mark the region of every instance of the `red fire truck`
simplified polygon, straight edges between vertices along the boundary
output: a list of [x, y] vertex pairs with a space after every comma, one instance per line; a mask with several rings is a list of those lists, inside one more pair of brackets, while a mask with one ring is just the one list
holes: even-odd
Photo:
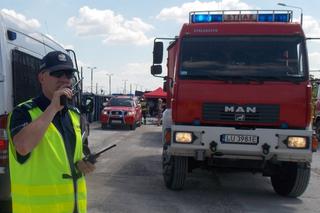
[[289, 10], [266, 10], [242, 11], [212, 11], [190, 12], [189, 23], [184, 24], [178, 37], [173, 38], [168, 47], [167, 76], [159, 76], [162, 72], [163, 38], [155, 38], [151, 71], [154, 76], [163, 77], [167, 95], [167, 108], [163, 116], [163, 172], [165, 185], [171, 189], [182, 189], [188, 172], [197, 167], [218, 168], [233, 168], [259, 172], [271, 178], [271, 182], [275, 192], [283, 196], [298, 197], [306, 190], [310, 176], [310, 164], [312, 160], [312, 152], [316, 150], [317, 142], [312, 135], [311, 85], [309, 79], [308, 61], [305, 35], [300, 24], [292, 22], [293, 13]]

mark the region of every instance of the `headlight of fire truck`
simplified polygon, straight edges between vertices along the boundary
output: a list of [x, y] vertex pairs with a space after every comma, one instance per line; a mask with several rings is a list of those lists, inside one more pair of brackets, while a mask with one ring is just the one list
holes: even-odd
[[300, 149], [307, 148], [307, 138], [305, 137], [293, 136], [289, 136], [287, 139], [287, 146], [290, 148], [295, 148]]
[[175, 142], [180, 143], [192, 143], [193, 139], [192, 133], [190, 132], [175, 132]]
[[108, 115], [108, 111], [103, 110], [102, 113], [104, 115]]

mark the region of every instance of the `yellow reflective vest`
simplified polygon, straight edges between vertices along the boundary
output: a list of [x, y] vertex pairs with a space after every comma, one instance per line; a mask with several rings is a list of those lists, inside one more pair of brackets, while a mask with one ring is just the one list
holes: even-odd
[[[16, 151], [11, 138], [10, 131], [8, 131], [9, 141], [9, 159], [11, 182], [12, 203], [13, 213], [73, 213], [75, 204], [77, 202], [78, 213], [86, 213], [86, 184], [83, 176], [77, 179], [75, 185], [72, 178], [66, 178], [62, 176], [71, 176], [71, 170], [62, 136], [52, 122], [38, 145], [32, 151], [27, 161], [21, 164], [17, 161]], [[68, 110], [74, 130], [76, 138], [76, 144], [73, 163], [75, 163], [83, 158], [80, 122], [80, 115], [72, 110]], [[28, 111], [33, 121], [38, 118], [43, 112], [37, 107], [32, 107]], [[8, 128], [10, 125], [11, 113], [9, 119]]]

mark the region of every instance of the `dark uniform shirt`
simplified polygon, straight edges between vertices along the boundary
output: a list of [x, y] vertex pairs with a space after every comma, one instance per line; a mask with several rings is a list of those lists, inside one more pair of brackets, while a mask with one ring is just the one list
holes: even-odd
[[[74, 157], [75, 145], [76, 141], [75, 134], [71, 119], [69, 115], [68, 110], [69, 106], [66, 106], [60, 111], [55, 115], [52, 122], [59, 132], [63, 138], [65, 145], [66, 151], [68, 155], [69, 161], [70, 159], [72, 163], [73, 155]], [[10, 130], [12, 138], [24, 127], [32, 121], [32, 120], [28, 112], [28, 108], [19, 106], [14, 109], [11, 117]], [[51, 102], [48, 98], [46, 98], [43, 94], [33, 99], [34, 104], [39, 107], [44, 112]], [[17, 159], [20, 163], [24, 163], [29, 157], [30, 153], [24, 156], [17, 153]]]

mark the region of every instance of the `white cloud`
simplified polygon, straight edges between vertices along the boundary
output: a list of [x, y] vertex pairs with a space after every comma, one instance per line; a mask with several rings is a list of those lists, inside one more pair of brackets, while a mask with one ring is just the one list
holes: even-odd
[[310, 70], [320, 70], [320, 59], [319, 61], [320, 56], [320, 52], [311, 52], [313, 53], [309, 53], [309, 58]]
[[154, 28], [153, 26], [148, 24], [144, 22], [139, 18], [135, 17], [130, 20], [126, 20], [121, 14], [115, 14], [115, 12], [111, 10], [104, 10], [92, 9], [86, 6], [79, 9], [79, 15], [75, 17], [68, 18], [67, 25], [75, 29], [78, 36], [103, 36], [103, 43], [118, 43], [122, 42], [133, 43], [137, 45], [141, 45], [148, 44], [152, 42], [152, 38], [148, 38], [145, 33], [150, 30]]
[[18, 25], [22, 28], [24, 29], [28, 29], [30, 28], [37, 29], [41, 27], [40, 22], [36, 19], [28, 19], [23, 15], [18, 13], [13, 10], [6, 9], [2, 9], [1, 12], [7, 15], [3, 17], [14, 23]]
[[253, 9], [248, 4], [244, 3], [239, 0], [222, 0], [221, 2], [215, 1], [201, 2], [197, 0], [196, 1], [182, 4], [181, 6], [176, 6], [162, 9], [158, 15], [156, 17], [157, 19], [164, 20], [174, 20], [180, 23], [183, 23], [188, 22], [188, 18], [189, 12], [194, 11], [199, 11], [220, 10], [229, 10], [233, 9], [242, 10]]
[[305, 32], [307, 38], [308, 37], [320, 37], [320, 21], [313, 18], [314, 17], [308, 16], [304, 16], [303, 24], [303, 28]]

